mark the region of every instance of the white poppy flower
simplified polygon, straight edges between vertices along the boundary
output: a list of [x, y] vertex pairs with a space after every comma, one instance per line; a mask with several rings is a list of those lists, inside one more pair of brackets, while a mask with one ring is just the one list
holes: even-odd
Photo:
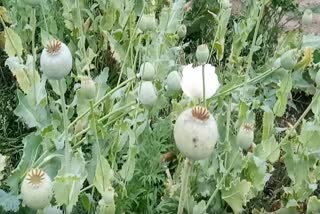
[[[181, 87], [183, 91], [188, 97], [192, 99], [196, 99], [203, 98], [203, 85], [202, 70], [202, 66], [198, 66], [194, 68], [193, 68], [191, 63], [183, 68], [181, 84]], [[209, 64], [204, 65], [205, 81], [205, 98], [208, 99], [212, 97], [216, 92], [220, 86], [219, 82], [218, 77], [215, 72], [215, 67]]]

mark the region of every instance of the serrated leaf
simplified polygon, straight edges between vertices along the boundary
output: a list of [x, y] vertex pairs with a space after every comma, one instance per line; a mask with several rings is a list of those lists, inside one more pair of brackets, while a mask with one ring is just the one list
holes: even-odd
[[98, 157], [96, 169], [96, 171], [93, 183], [94, 185], [97, 189], [100, 194], [103, 194], [107, 189], [108, 188], [112, 186], [111, 184], [114, 174], [114, 173], [110, 166], [108, 162], [105, 158], [100, 155], [100, 157]]
[[237, 214], [242, 212], [243, 210], [243, 206], [246, 202], [247, 200], [247, 196], [249, 192], [251, 187], [251, 183], [245, 180], [240, 181], [238, 180], [234, 182], [230, 188], [226, 189], [227, 188], [222, 188], [222, 197], [229, 205], [232, 208], [233, 212]]
[[129, 182], [133, 177], [134, 172], [135, 168], [136, 155], [138, 154], [138, 148], [135, 146], [131, 144], [129, 148], [130, 148], [128, 154], [128, 158], [124, 164], [123, 165], [119, 173], [120, 173], [121, 177], [126, 181]]
[[292, 78], [290, 73], [287, 73], [280, 83], [280, 87], [277, 92], [276, 94], [277, 98], [277, 102], [275, 104], [273, 108], [273, 110], [276, 116], [281, 117], [285, 112], [287, 104], [288, 96], [288, 95], [292, 88]]
[[10, 28], [5, 28], [5, 51], [9, 57], [12, 57], [17, 56], [21, 57], [22, 55], [23, 48], [21, 39], [18, 34], [17, 34]]
[[9, 193], [7, 193], [1, 189], [0, 190], [0, 208], [1, 206], [3, 210], [7, 212], [17, 212], [19, 210], [20, 202], [17, 196], [13, 195]]
[[19, 183], [23, 178], [32, 166], [32, 165], [36, 159], [39, 152], [41, 152], [40, 150], [40, 146], [42, 139], [40, 136], [36, 136], [34, 132], [24, 138], [22, 142], [24, 146], [23, 151], [23, 155], [17, 167], [7, 179], [6, 181], [7, 183], [10, 187], [11, 192], [15, 193], [17, 194], [19, 190]]
[[84, 182], [86, 180], [87, 174], [85, 167], [85, 160], [82, 153], [80, 149], [74, 154], [72, 154], [71, 160], [69, 164], [63, 163], [62, 167], [59, 171], [57, 176], [55, 177], [53, 185], [54, 195], [58, 205], [66, 205], [69, 213], [71, 212], [74, 205], [76, 205], [81, 190]]
[[256, 192], [259, 191], [263, 190], [266, 183], [269, 179], [271, 175], [267, 171], [267, 163], [259, 158], [255, 156], [251, 153], [247, 154], [248, 162], [246, 163], [246, 167], [245, 171], [246, 179], [251, 182]]
[[40, 127], [40, 123], [38, 121], [37, 117], [39, 116], [38, 114], [33, 107], [33, 106], [30, 105], [29, 100], [28, 100], [26, 95], [22, 94], [22, 92], [18, 91], [17, 90], [17, 94], [19, 102], [19, 103], [17, 107], [14, 111], [15, 115], [16, 115], [23, 120], [23, 121], [29, 128], [36, 127]]
[[307, 208], [307, 214], [309, 214], [320, 213], [320, 200], [315, 196], [311, 196], [308, 201]]

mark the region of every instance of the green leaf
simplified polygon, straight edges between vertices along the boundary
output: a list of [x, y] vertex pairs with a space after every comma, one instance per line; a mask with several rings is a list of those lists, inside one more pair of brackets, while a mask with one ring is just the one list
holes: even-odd
[[17, 196], [13, 195], [9, 193], [7, 193], [1, 189], [0, 190], [0, 205], [3, 209], [4, 211], [9, 212], [17, 212], [19, 210], [20, 202]]
[[320, 36], [312, 34], [307, 34], [309, 35], [304, 35], [302, 41], [302, 48], [309, 47], [316, 49], [319, 49], [320, 47]]
[[226, 188], [224, 187], [222, 190], [222, 197], [229, 205], [232, 209], [234, 213], [239, 214], [237, 213], [242, 213], [243, 209], [243, 205], [247, 202], [247, 196], [249, 192], [251, 187], [251, 183], [245, 180], [241, 180], [243, 181], [236, 180], [230, 187]]
[[273, 129], [274, 125], [274, 115], [272, 111], [265, 111], [263, 115], [263, 126], [262, 137], [262, 141], [265, 141], [271, 137], [272, 137]]
[[87, 174], [85, 167], [85, 162], [82, 151], [79, 149], [77, 153], [72, 155], [70, 163], [67, 165], [66, 163], [62, 164], [62, 168], [59, 171], [57, 176], [55, 177], [53, 185], [54, 193], [55, 198], [58, 205], [66, 205], [69, 213], [72, 211], [73, 206], [77, 203], [80, 192], [84, 182], [86, 180]]
[[136, 156], [138, 153], [138, 147], [134, 146], [135, 145], [130, 145], [128, 154], [128, 158], [124, 164], [123, 165], [119, 173], [120, 173], [121, 177], [126, 181], [129, 182], [133, 177], [134, 172], [135, 168]]
[[19, 190], [19, 183], [24, 177], [29, 170], [36, 159], [40, 151], [40, 146], [42, 139], [40, 136], [36, 136], [34, 132], [24, 138], [22, 142], [24, 146], [23, 151], [23, 155], [17, 167], [7, 179], [6, 181], [7, 183], [10, 187], [11, 192], [15, 193], [17, 194]]
[[21, 39], [18, 34], [16, 34], [13, 30], [9, 28], [5, 28], [5, 51], [9, 57], [17, 56], [21, 57], [22, 55], [23, 48]]
[[307, 214], [309, 214], [320, 213], [320, 200], [315, 196], [311, 196], [308, 201], [307, 208]]
[[193, 208], [192, 214], [204, 214], [203, 211], [204, 209], [205, 211], [206, 206], [206, 202], [203, 200], [200, 201], [200, 202], [196, 204]]
[[28, 100], [26, 95], [19, 91], [17, 91], [17, 95], [19, 100], [19, 103], [17, 107], [14, 111], [15, 115], [16, 115], [23, 120], [23, 121], [29, 128], [36, 127], [40, 127], [40, 124], [38, 120], [38, 116], [39, 116], [38, 112], [36, 112], [34, 107], [30, 105], [29, 100]]
[[276, 94], [277, 98], [277, 101], [274, 106], [273, 110], [276, 116], [281, 117], [285, 112], [287, 104], [288, 96], [288, 95], [292, 88], [292, 81], [291, 74], [289, 73], [287, 73], [283, 79], [280, 84], [280, 88], [278, 90]]
[[100, 214], [114, 214], [116, 210], [115, 204], [113, 203], [110, 204], [106, 203], [101, 199], [99, 202], [99, 206], [97, 208], [97, 212], [95, 213]]
[[96, 171], [93, 183], [94, 185], [97, 189], [100, 194], [103, 194], [106, 190], [107, 192], [107, 188], [112, 187], [111, 183], [114, 176], [114, 173], [110, 166], [108, 162], [101, 154], [99, 158], [98, 156], [98, 159], [101, 159], [97, 161]]
[[299, 137], [299, 140], [302, 144], [307, 155], [311, 155], [317, 157], [315, 158], [320, 158], [320, 150], [319, 146], [320, 132], [320, 126], [316, 124], [313, 122], [306, 122], [304, 121], [301, 128], [301, 133]]
[[184, 0], [178, 0], [174, 2], [171, 8], [163, 8], [160, 14], [160, 18], [159, 16], [160, 21], [159, 28], [160, 26], [160, 31], [167, 33], [175, 33], [177, 30], [183, 18], [183, 8], [185, 4], [186, 1]]
[[267, 166], [266, 162], [255, 156], [251, 153], [247, 154], [248, 162], [246, 163], [246, 167], [245, 171], [246, 179], [251, 182], [256, 192], [261, 191], [263, 190], [266, 183], [269, 179], [271, 175], [272, 174], [267, 173]]
[[21, 63], [18, 57], [9, 57], [4, 64], [8, 66], [13, 75], [16, 79], [20, 88], [21, 88], [24, 93], [28, 93], [29, 90], [31, 85], [27, 74], [24, 69], [25, 66], [22, 64]]
[[262, 141], [261, 144], [257, 145], [257, 146], [254, 151], [254, 154], [261, 159], [265, 161], [269, 160], [272, 163], [276, 162], [279, 158], [280, 154], [280, 148], [278, 148], [278, 144], [274, 136], [272, 135], [269, 139]]

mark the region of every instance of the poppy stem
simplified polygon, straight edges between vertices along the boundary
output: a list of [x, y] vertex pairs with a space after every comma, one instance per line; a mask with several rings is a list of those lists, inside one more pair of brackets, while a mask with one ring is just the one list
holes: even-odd
[[206, 106], [206, 102], [205, 87], [205, 66], [203, 63], [202, 68], [202, 75], [203, 89], [203, 104], [205, 108]]

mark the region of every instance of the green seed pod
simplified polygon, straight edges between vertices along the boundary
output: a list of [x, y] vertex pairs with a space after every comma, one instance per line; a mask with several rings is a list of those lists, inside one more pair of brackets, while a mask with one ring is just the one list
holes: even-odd
[[290, 50], [284, 53], [281, 57], [281, 65], [284, 69], [288, 70], [292, 70], [296, 64], [297, 62], [297, 58], [296, 53], [297, 53], [296, 49], [292, 49], [294, 50]]
[[198, 61], [199, 64], [205, 64], [207, 61], [209, 57], [209, 49], [207, 45], [206, 44], [202, 44], [197, 47], [196, 53], [196, 57]]
[[245, 123], [241, 125], [239, 130], [237, 136], [236, 140], [239, 146], [244, 150], [248, 151], [248, 150], [251, 146], [253, 144], [254, 136], [254, 129], [253, 125], [248, 123]]
[[172, 71], [172, 73], [171, 71], [167, 77], [166, 84], [168, 92], [169, 91], [176, 91], [181, 90], [181, 75], [176, 71]]
[[81, 92], [84, 97], [89, 100], [95, 98], [96, 94], [96, 88], [95, 83], [90, 77], [87, 77], [83, 78], [83, 79], [81, 83]]
[[312, 10], [308, 9], [307, 8], [304, 12], [303, 16], [302, 17], [302, 25], [306, 27], [310, 26], [312, 23], [313, 18], [313, 14]]
[[320, 71], [318, 71], [315, 78], [315, 83], [316, 81], [317, 87], [319, 87], [320, 89]]
[[155, 30], [157, 26], [157, 22], [155, 16], [150, 14], [148, 15], [142, 15], [142, 16], [138, 25], [139, 29], [143, 31], [144, 32], [151, 31]]
[[157, 94], [154, 86], [152, 82], [150, 81], [143, 81], [139, 87], [138, 98], [139, 100], [143, 105], [150, 106], [155, 103], [155, 102], [157, 99]]
[[148, 81], [152, 81], [154, 79], [155, 73], [155, 69], [152, 63], [148, 62], [146, 62], [141, 65], [140, 70], [139, 76], [140, 76], [142, 80]]
[[185, 25], [181, 25], [178, 29], [177, 32], [177, 36], [178, 34], [179, 38], [184, 38], [186, 36], [187, 30], [187, 29]]

